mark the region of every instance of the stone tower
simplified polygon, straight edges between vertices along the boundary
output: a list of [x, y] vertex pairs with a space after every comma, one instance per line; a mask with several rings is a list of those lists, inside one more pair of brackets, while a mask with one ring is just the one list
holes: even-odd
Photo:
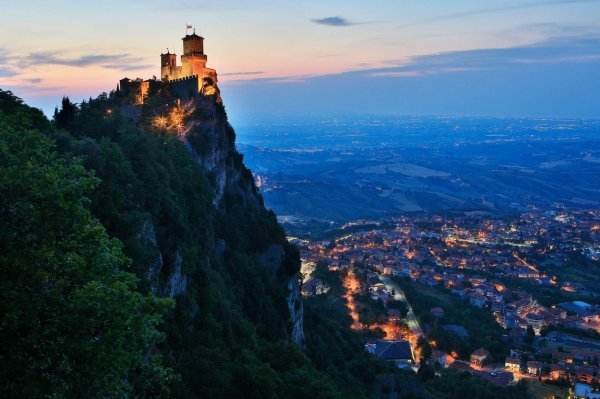
[[186, 97], [194, 94], [201, 93], [207, 95], [218, 95], [217, 80], [217, 74], [214, 69], [206, 67], [207, 59], [203, 45], [204, 38], [194, 33], [183, 38], [183, 54], [181, 57], [181, 65], [177, 66], [177, 54], [168, 52], [161, 55], [161, 79], [167, 82], [172, 89], [181, 97]]
[[166, 54], [161, 54], [161, 77], [164, 78], [170, 76], [176, 76], [180, 74], [179, 68], [177, 67], [176, 54], [174, 53], [170, 53], [168, 50]]
[[160, 54], [161, 80], [153, 79], [144, 80], [139, 78], [135, 79], [124, 78], [120, 80], [119, 86], [121, 91], [124, 95], [134, 94], [133, 103], [143, 105], [147, 94], [152, 89], [158, 90], [166, 84], [179, 98], [186, 98], [193, 97], [199, 94], [216, 96], [216, 101], [221, 104], [220, 92], [217, 85], [218, 80], [216, 69], [206, 68], [207, 57], [204, 53], [203, 43], [204, 38], [194, 33], [190, 35], [186, 35], [183, 39], [183, 54], [181, 58], [181, 66], [177, 66], [177, 55], [167, 49], [167, 53]]
[[194, 33], [191, 35], [186, 35], [183, 39], [183, 49], [184, 53], [181, 57], [182, 69], [182, 76], [202, 76], [202, 72], [206, 67], [207, 57], [204, 53], [203, 48], [203, 42], [204, 38]]

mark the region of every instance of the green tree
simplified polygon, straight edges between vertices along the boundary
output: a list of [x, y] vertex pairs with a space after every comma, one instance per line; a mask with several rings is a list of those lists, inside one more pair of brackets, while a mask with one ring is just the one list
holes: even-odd
[[529, 326], [528, 324], [526, 333], [523, 339], [525, 343], [528, 347], [531, 347], [533, 345], [535, 338], [535, 333], [533, 328], [530, 324]]
[[431, 346], [425, 337], [421, 336], [418, 340], [417, 343], [417, 347], [420, 349], [421, 357], [424, 360], [431, 358], [433, 352]]
[[421, 381], [425, 382], [435, 378], [435, 370], [430, 366], [426, 364], [422, 364], [419, 368], [417, 374]]
[[131, 262], [123, 255], [119, 241], [109, 239], [104, 229], [87, 208], [89, 201], [86, 196], [97, 185], [97, 180], [76, 161], [68, 162], [54, 154], [50, 140], [38, 132], [24, 129], [5, 116], [0, 113], [0, 294], [0, 397], [78, 397], [95, 398], [118, 397], [163, 397], [168, 395], [168, 385], [174, 374], [161, 365], [161, 357], [153, 350], [161, 337], [155, 327], [160, 323], [162, 315], [172, 304], [170, 300], [161, 300], [135, 292], [137, 278], [124, 270]]
[[70, 102], [69, 97], [63, 97], [61, 105], [61, 109], [55, 108], [54, 116], [54, 120], [58, 128], [67, 128], [69, 125], [75, 118], [77, 112], [77, 108], [76, 104]]
[[14, 95], [11, 91], [7, 91], [0, 89], [0, 115], [3, 115], [4, 119], [25, 128], [44, 129], [49, 128], [50, 124], [49, 122], [41, 110], [24, 105], [22, 100]]

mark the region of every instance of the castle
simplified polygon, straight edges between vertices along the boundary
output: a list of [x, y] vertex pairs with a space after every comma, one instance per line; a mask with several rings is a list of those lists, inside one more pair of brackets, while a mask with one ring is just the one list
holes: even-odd
[[204, 38], [198, 35], [194, 31], [191, 35], [187, 34], [183, 39], [183, 55], [181, 55], [181, 66], [177, 66], [177, 54], [168, 52], [160, 55], [161, 63], [161, 81], [155, 78], [146, 80], [124, 78], [119, 81], [119, 87], [121, 92], [126, 95], [134, 92], [136, 104], [143, 104], [145, 97], [150, 89], [158, 88], [166, 84], [180, 97], [191, 97], [198, 94], [211, 95], [218, 95], [217, 80], [217, 73], [215, 69], [206, 67], [207, 57], [204, 53]]

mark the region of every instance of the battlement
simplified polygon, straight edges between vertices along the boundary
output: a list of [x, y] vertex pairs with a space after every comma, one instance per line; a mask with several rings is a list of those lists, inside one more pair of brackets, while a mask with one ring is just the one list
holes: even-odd
[[185, 78], [194, 78], [202, 80], [206, 76], [210, 76], [214, 81], [216, 77], [216, 72], [214, 69], [206, 68], [207, 57], [204, 51], [204, 38], [198, 35], [195, 32], [191, 35], [187, 35], [182, 39], [183, 43], [183, 53], [180, 58], [182, 63], [179, 67], [177, 64], [177, 58], [176, 54], [168, 52], [161, 55], [161, 78], [170, 82]]
[[170, 79], [168, 83], [179, 82], [193, 79], [197, 79], [200, 77], [197, 75], [192, 75], [190, 76], [186, 76], [174, 79]]
[[190, 35], [186, 35], [183, 39], [183, 55], [181, 55], [181, 65], [177, 65], [177, 55], [168, 51], [160, 55], [161, 80], [123, 79], [120, 82], [121, 91], [125, 94], [135, 93], [136, 104], [143, 104], [145, 98], [150, 89], [162, 84], [166, 84], [180, 97], [188, 97], [200, 94], [217, 96], [217, 101], [220, 101], [219, 92], [217, 85], [217, 73], [215, 69], [206, 67], [207, 57], [204, 53], [204, 38], [194, 33]]

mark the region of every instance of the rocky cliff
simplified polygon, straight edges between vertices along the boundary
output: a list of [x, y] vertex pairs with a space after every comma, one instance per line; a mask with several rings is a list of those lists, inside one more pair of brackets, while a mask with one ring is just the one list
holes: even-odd
[[178, 129], [178, 137], [197, 162], [202, 165], [210, 179], [211, 185], [214, 191], [214, 203], [217, 208], [221, 208], [223, 197], [226, 193], [237, 196], [242, 199], [244, 204], [259, 207], [263, 207], [263, 201], [257, 190], [251, 173], [242, 162], [243, 156], [236, 150], [234, 129], [228, 122], [224, 108], [218, 96], [212, 96], [198, 95], [179, 105], [185, 117], [184, 125]]
[[[53, 133], [59, 151], [67, 157], [79, 156], [100, 180], [100, 185], [91, 198], [91, 209], [109, 234], [122, 242], [124, 252], [131, 260], [131, 269], [140, 278], [139, 289], [157, 296], [174, 298], [176, 305], [163, 326], [165, 338], [160, 352], [168, 355], [169, 365], [182, 376], [180, 397], [235, 397], [246, 388], [233, 384], [231, 380], [244, 373], [256, 374], [267, 365], [264, 351], [279, 343], [305, 349], [303, 325], [304, 309], [301, 297], [298, 276], [300, 261], [297, 249], [289, 243], [273, 212], [266, 209], [251, 174], [235, 146], [235, 132], [228, 122], [226, 112], [217, 94], [182, 96], [164, 83], [148, 93], [141, 105], [135, 93], [114, 92], [83, 103], [77, 107], [67, 104], [75, 112], [65, 125], [66, 130]], [[214, 385], [215, 379], [226, 379], [211, 396], [206, 389]], [[258, 368], [251, 371], [245, 367], [253, 364]], [[247, 375], [244, 381], [255, 378]]]
[[[215, 95], [199, 95], [184, 99], [179, 99], [173, 109], [178, 109], [183, 117], [181, 124], [175, 129], [178, 138], [197, 163], [204, 168], [214, 195], [212, 202], [218, 213], [227, 213], [231, 204], [226, 203], [225, 197], [235, 198], [235, 206], [249, 207], [265, 212], [263, 200], [257, 189], [252, 173], [243, 163], [243, 155], [236, 150], [234, 129], [229, 123], [217, 89]], [[303, 307], [297, 270], [289, 270], [284, 273], [285, 285], [288, 291], [287, 301], [290, 314], [291, 338], [299, 347], [304, 348], [303, 315]], [[182, 270], [181, 254], [177, 253], [175, 266], [169, 272], [160, 288], [155, 285], [155, 290], [170, 296], [178, 295], [186, 289], [187, 279]], [[260, 253], [260, 263], [274, 274], [281, 274], [281, 268], [286, 256], [283, 243], [274, 241]], [[162, 254], [158, 253], [154, 264], [149, 267], [147, 275], [155, 279], [157, 275], [156, 270], [162, 266]], [[228, 241], [218, 237], [220, 244], [216, 250], [218, 252], [229, 246]], [[151, 236], [145, 243], [152, 243], [157, 240]], [[162, 109], [154, 118], [163, 114], [170, 114]]]
[[[339, 397], [338, 384], [326, 370], [333, 370], [320, 359], [329, 329], [319, 333], [304, 353], [304, 310], [299, 291], [299, 251], [289, 244], [273, 213], [266, 210], [239, 153], [235, 149], [235, 136], [219, 103], [209, 96], [183, 100], [167, 90], [151, 94], [143, 106], [132, 106], [129, 97], [114, 91], [75, 105], [65, 98], [54, 122], [50, 122], [37, 110], [29, 108], [9, 92], [0, 92], [0, 139], [19, 143], [21, 157], [3, 156], [4, 178], [14, 186], [4, 198], [37, 211], [22, 214], [30, 218], [38, 234], [26, 248], [42, 256], [34, 266], [50, 272], [36, 281], [41, 292], [64, 289], [64, 284], [47, 285], [47, 280], [62, 282], [67, 271], [85, 282], [80, 288], [82, 312], [68, 312], [68, 305], [49, 312], [53, 305], [30, 295], [16, 307], [27, 310], [26, 301], [36, 300], [44, 323], [76, 319], [93, 324], [95, 328], [80, 328], [67, 321], [67, 333], [41, 339], [46, 347], [22, 347], [0, 377], [10, 392], [21, 392], [25, 383], [43, 392], [80, 392], [59, 397], [74, 397], [89, 391], [88, 397], [221, 398]], [[22, 284], [33, 269], [30, 257], [19, 259], [19, 235], [33, 236], [18, 223], [5, 223], [2, 231], [17, 239], [13, 252], [5, 254], [7, 272]], [[52, 223], [58, 236], [78, 222], [90, 222], [91, 230], [61, 239], [66, 247], [46, 238], [48, 231], [33, 217], [40, 208], [51, 220], [59, 214], [65, 217]], [[24, 192], [19, 171], [43, 180], [46, 191], [29, 184]], [[86, 177], [82, 180], [46, 170], [50, 158], [58, 170], [68, 165], [73, 174]], [[141, 308], [122, 307], [124, 289]], [[35, 168], [30, 168], [30, 155], [47, 152]], [[33, 328], [24, 335], [39, 338], [39, 324], [29, 323]], [[65, 352], [76, 367], [65, 373]], [[42, 368], [21, 353], [27, 352], [46, 365]], [[89, 280], [105, 273], [111, 284]], [[23, 272], [8, 272], [16, 261], [23, 266]], [[96, 381], [110, 381], [105, 390], [96, 390]], [[58, 295], [66, 304], [73, 303], [73, 295]], [[82, 247], [81, 242], [89, 239], [103, 242]], [[19, 376], [19, 385], [6, 378], [8, 374]], [[65, 251], [65, 247], [83, 251], [81, 256]], [[53, 252], [67, 260], [54, 264]], [[48, 358], [57, 359], [56, 367], [47, 367]], [[49, 380], [48, 390], [34, 378]], [[3, 145], [4, 154], [10, 154], [14, 146]], [[52, 201], [73, 204], [56, 208]], [[48, 250], [39, 252], [39, 243], [48, 244]], [[55, 189], [65, 193], [64, 197], [51, 194]], [[99, 336], [106, 340], [106, 346], [97, 344]], [[320, 360], [311, 360], [310, 347]], [[78, 342], [85, 342], [85, 357]], [[91, 308], [97, 310], [96, 316], [89, 318]], [[17, 319], [28, 323], [31, 315]], [[18, 365], [28, 365], [29, 375]], [[130, 338], [116, 342], [116, 335]], [[12, 164], [29, 164], [25, 169]], [[131, 324], [133, 317], [141, 323]]]

